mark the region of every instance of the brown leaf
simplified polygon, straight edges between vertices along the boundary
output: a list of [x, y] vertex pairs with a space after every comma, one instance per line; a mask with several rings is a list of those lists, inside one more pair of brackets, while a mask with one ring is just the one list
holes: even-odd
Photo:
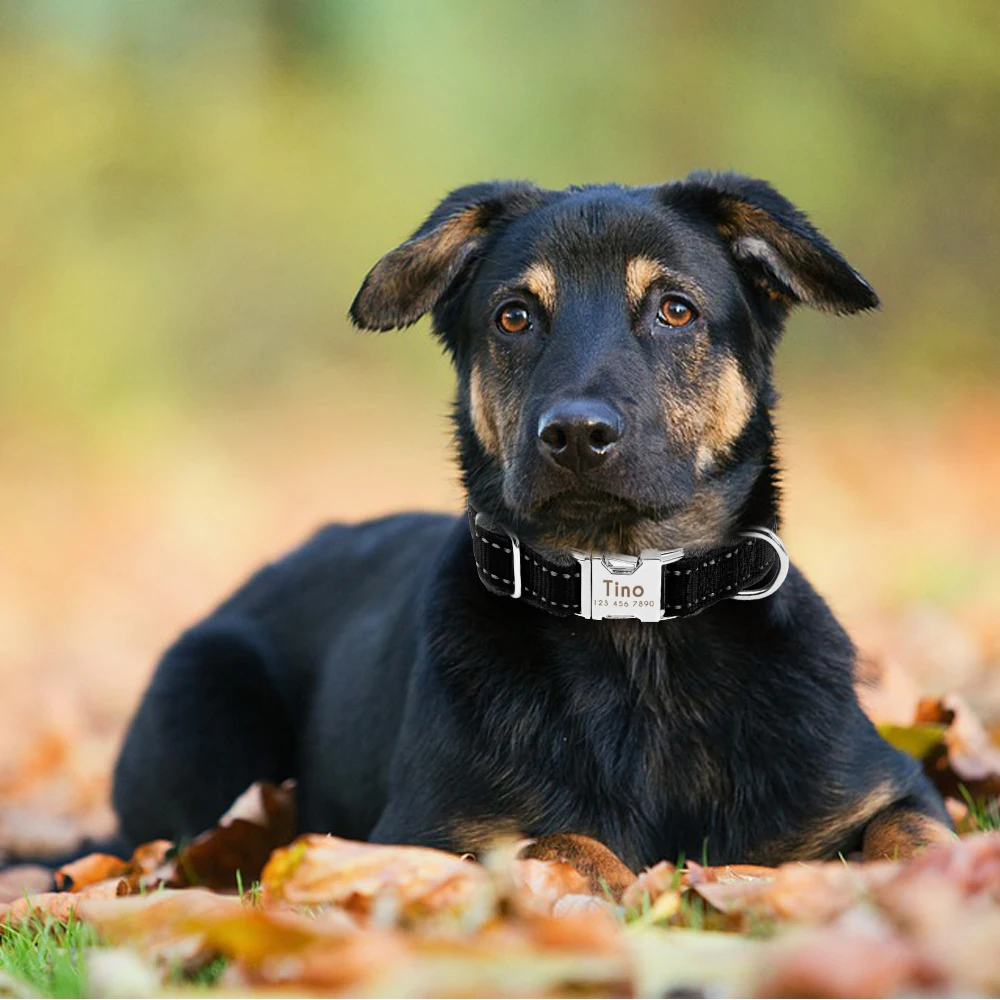
[[713, 882], [740, 884], [751, 882], [771, 881], [776, 877], [777, 868], [748, 864], [736, 864], [716, 866], [703, 866], [693, 862], [688, 862], [685, 873], [687, 882], [691, 884], [698, 882], [704, 883]]
[[968, 805], [964, 802], [948, 796], [945, 800], [945, 805], [951, 819], [957, 831], [960, 836], [975, 831], [975, 826]]
[[63, 922], [68, 921], [83, 901], [90, 900], [109, 899], [127, 894], [129, 890], [126, 881], [117, 877], [89, 885], [79, 893], [59, 892], [46, 892], [14, 900], [10, 903], [0, 906], [0, 922], [15, 926], [32, 919], [50, 917], [55, 920]]
[[503, 996], [630, 995], [630, 965], [618, 932], [596, 934], [594, 919], [544, 917], [535, 922], [493, 924], [469, 936], [406, 934], [396, 930], [370, 928], [283, 956], [273, 954], [255, 967], [239, 966], [236, 971], [249, 986], [282, 986], [353, 995], [396, 996]]
[[482, 866], [449, 853], [428, 848], [360, 843], [330, 836], [306, 835], [288, 847], [275, 851], [261, 876], [264, 903], [284, 902], [300, 905], [335, 904], [360, 917], [370, 917], [377, 906], [404, 918], [446, 914], [480, 923], [492, 913], [494, 895], [490, 878]]
[[782, 998], [815, 997], [833, 998], [872, 997], [892, 997], [926, 993], [941, 985], [939, 970], [909, 942], [889, 934], [849, 928], [820, 928], [769, 950], [762, 974], [755, 985], [754, 996]]
[[358, 926], [340, 911], [327, 909], [308, 917], [281, 909], [248, 907], [235, 898], [198, 889], [164, 890], [151, 896], [82, 903], [77, 913], [112, 942], [132, 944], [161, 959], [192, 961], [220, 953], [232, 959], [225, 984], [343, 992], [352, 995], [466, 996], [471, 995], [549, 995], [565, 993], [568, 987], [621, 995], [627, 993], [629, 972], [624, 943], [616, 921], [606, 912], [557, 918], [542, 916], [491, 923], [470, 931], [405, 933], [397, 929]]
[[[654, 912], [654, 922], [665, 910], [673, 910], [673, 900], [679, 904], [682, 874], [673, 864], [667, 861], [662, 861], [641, 872], [634, 883], [623, 893], [622, 902], [625, 912], [634, 918]], [[671, 901], [656, 907], [661, 897], [666, 897]]]
[[608, 917], [617, 925], [619, 921], [619, 909], [614, 903], [605, 898], [598, 897], [588, 893], [576, 894], [570, 893], [561, 896], [556, 900], [551, 909], [551, 915], [558, 917], [581, 916], [590, 916], [600, 920]]
[[858, 685], [858, 693], [866, 710], [887, 740], [923, 762], [925, 771], [944, 796], [962, 800], [962, 786], [976, 799], [1000, 797], [1000, 748], [994, 744], [988, 731], [965, 700], [954, 692], [939, 698], [915, 696], [916, 685], [902, 670], [890, 662], [868, 661]]
[[130, 863], [112, 855], [94, 853], [62, 866], [56, 871], [54, 876], [57, 887], [61, 890], [77, 891], [94, 883], [131, 874], [132, 867]]
[[690, 887], [714, 907], [724, 913], [771, 920], [810, 923], [826, 922], [841, 914], [863, 898], [873, 885], [877, 885], [891, 877], [895, 867], [891, 864], [872, 863], [861, 866], [834, 862], [803, 864], [797, 863], [782, 865], [767, 877], [735, 874], [731, 877], [704, 878], [691, 875]]
[[238, 897], [195, 888], [180, 890], [162, 889], [151, 895], [81, 903], [77, 916], [98, 928], [109, 941], [118, 944], [131, 943], [161, 954], [183, 952], [188, 955], [221, 953], [251, 964], [262, 962], [269, 954], [281, 955], [291, 953], [313, 944], [320, 938], [339, 937], [354, 930], [353, 922], [334, 911], [310, 919], [284, 910], [266, 911], [247, 905]]
[[294, 781], [286, 781], [280, 787], [266, 782], [257, 782], [245, 791], [215, 826], [180, 848], [155, 875], [168, 887], [201, 886], [211, 888], [237, 888], [240, 881], [246, 887], [259, 878], [266, 862], [276, 848], [287, 844], [295, 834], [295, 812]]
[[514, 893], [517, 902], [528, 910], [550, 914], [557, 902], [566, 895], [589, 895], [589, 879], [566, 862], [546, 861], [530, 858], [514, 859], [510, 867]]
[[1000, 832], [974, 835], [937, 845], [917, 856], [905, 865], [898, 866], [891, 881], [887, 881], [887, 889], [909, 881], [918, 880], [929, 874], [943, 876], [957, 892], [966, 897], [985, 895], [1000, 904]]
[[81, 899], [72, 895], [65, 898], [80, 900], [74, 909], [78, 918], [96, 927], [104, 939], [113, 944], [131, 944], [158, 959], [195, 964], [213, 956], [214, 952], [205, 942], [205, 925], [246, 909], [239, 897], [214, 893], [200, 889], [172, 890], [160, 889], [149, 895], [136, 895], [115, 899]]
[[945, 725], [944, 746], [933, 751], [924, 761], [925, 772], [929, 775], [943, 795], [961, 799], [963, 785], [975, 799], [1000, 796], [1000, 748], [994, 745], [987, 731], [970, 706], [958, 694], [950, 694], [940, 699], [926, 698], [919, 703], [915, 721], [919, 723], [937, 723]]

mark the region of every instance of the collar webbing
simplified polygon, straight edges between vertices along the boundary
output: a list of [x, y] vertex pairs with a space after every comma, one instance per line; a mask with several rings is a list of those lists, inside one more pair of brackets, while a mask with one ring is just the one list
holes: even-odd
[[738, 542], [687, 556], [682, 548], [664, 552], [647, 550], [641, 556], [605, 555], [570, 551], [558, 562], [519, 542], [517, 537], [491, 524], [469, 506], [469, 519], [475, 563], [482, 583], [495, 594], [517, 598], [558, 616], [578, 615], [587, 619], [624, 618], [654, 621], [691, 616], [724, 599], [754, 600], [770, 596], [782, 585], [789, 568], [788, 554], [777, 535], [767, 527], [756, 527], [740, 533]]

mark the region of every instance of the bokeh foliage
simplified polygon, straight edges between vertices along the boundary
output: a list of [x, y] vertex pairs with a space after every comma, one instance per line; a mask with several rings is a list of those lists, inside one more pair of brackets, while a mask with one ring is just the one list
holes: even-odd
[[378, 254], [406, 235], [441, 194], [468, 180], [513, 175], [556, 186], [585, 181], [655, 182], [704, 165], [766, 176], [808, 211], [884, 296], [883, 313], [851, 324], [800, 315], [781, 357], [786, 391], [830, 377], [913, 396], [991, 384], [1000, 370], [997, 273], [1000, 220], [1000, 6], [990, 0], [841, 0], [817, 3], [623, 0], [229, 0], [5, 0], [0, 15], [0, 416], [99, 434], [142, 419], [271, 393], [322, 394], [326, 375], [346, 372], [362, 387], [390, 368], [441, 396], [449, 376], [428, 337], [399, 335], [391, 345], [351, 334], [344, 316], [355, 286]]

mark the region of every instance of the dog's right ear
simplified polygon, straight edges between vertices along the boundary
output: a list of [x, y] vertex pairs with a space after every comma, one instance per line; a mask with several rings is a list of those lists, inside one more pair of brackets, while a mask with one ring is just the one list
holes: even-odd
[[355, 326], [372, 331], [408, 327], [436, 305], [484, 243], [488, 233], [497, 226], [527, 212], [542, 201], [543, 192], [532, 184], [519, 182], [493, 182], [471, 185], [455, 190], [444, 199], [411, 237], [379, 260], [366, 277], [350, 309], [350, 317]]

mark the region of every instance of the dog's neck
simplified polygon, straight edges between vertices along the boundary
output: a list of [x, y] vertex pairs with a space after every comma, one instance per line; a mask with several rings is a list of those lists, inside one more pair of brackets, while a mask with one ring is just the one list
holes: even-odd
[[516, 535], [526, 544], [555, 562], [572, 562], [572, 551], [635, 555], [652, 548], [663, 551], [681, 548], [691, 551], [707, 550], [730, 543], [744, 530], [761, 525], [777, 529], [780, 524], [780, 502], [779, 471], [773, 447], [769, 445], [754, 477], [742, 491], [742, 502], [730, 507], [721, 502], [720, 494], [707, 489], [696, 495], [692, 504], [675, 515], [661, 520], [641, 519], [618, 524], [595, 525], [589, 530], [577, 528], [568, 530], [557, 525], [538, 526], [503, 503], [499, 487], [499, 469], [491, 475], [484, 467], [485, 463], [476, 463], [480, 473], [473, 477], [463, 461], [463, 478], [466, 486], [468, 502], [492, 524]]

